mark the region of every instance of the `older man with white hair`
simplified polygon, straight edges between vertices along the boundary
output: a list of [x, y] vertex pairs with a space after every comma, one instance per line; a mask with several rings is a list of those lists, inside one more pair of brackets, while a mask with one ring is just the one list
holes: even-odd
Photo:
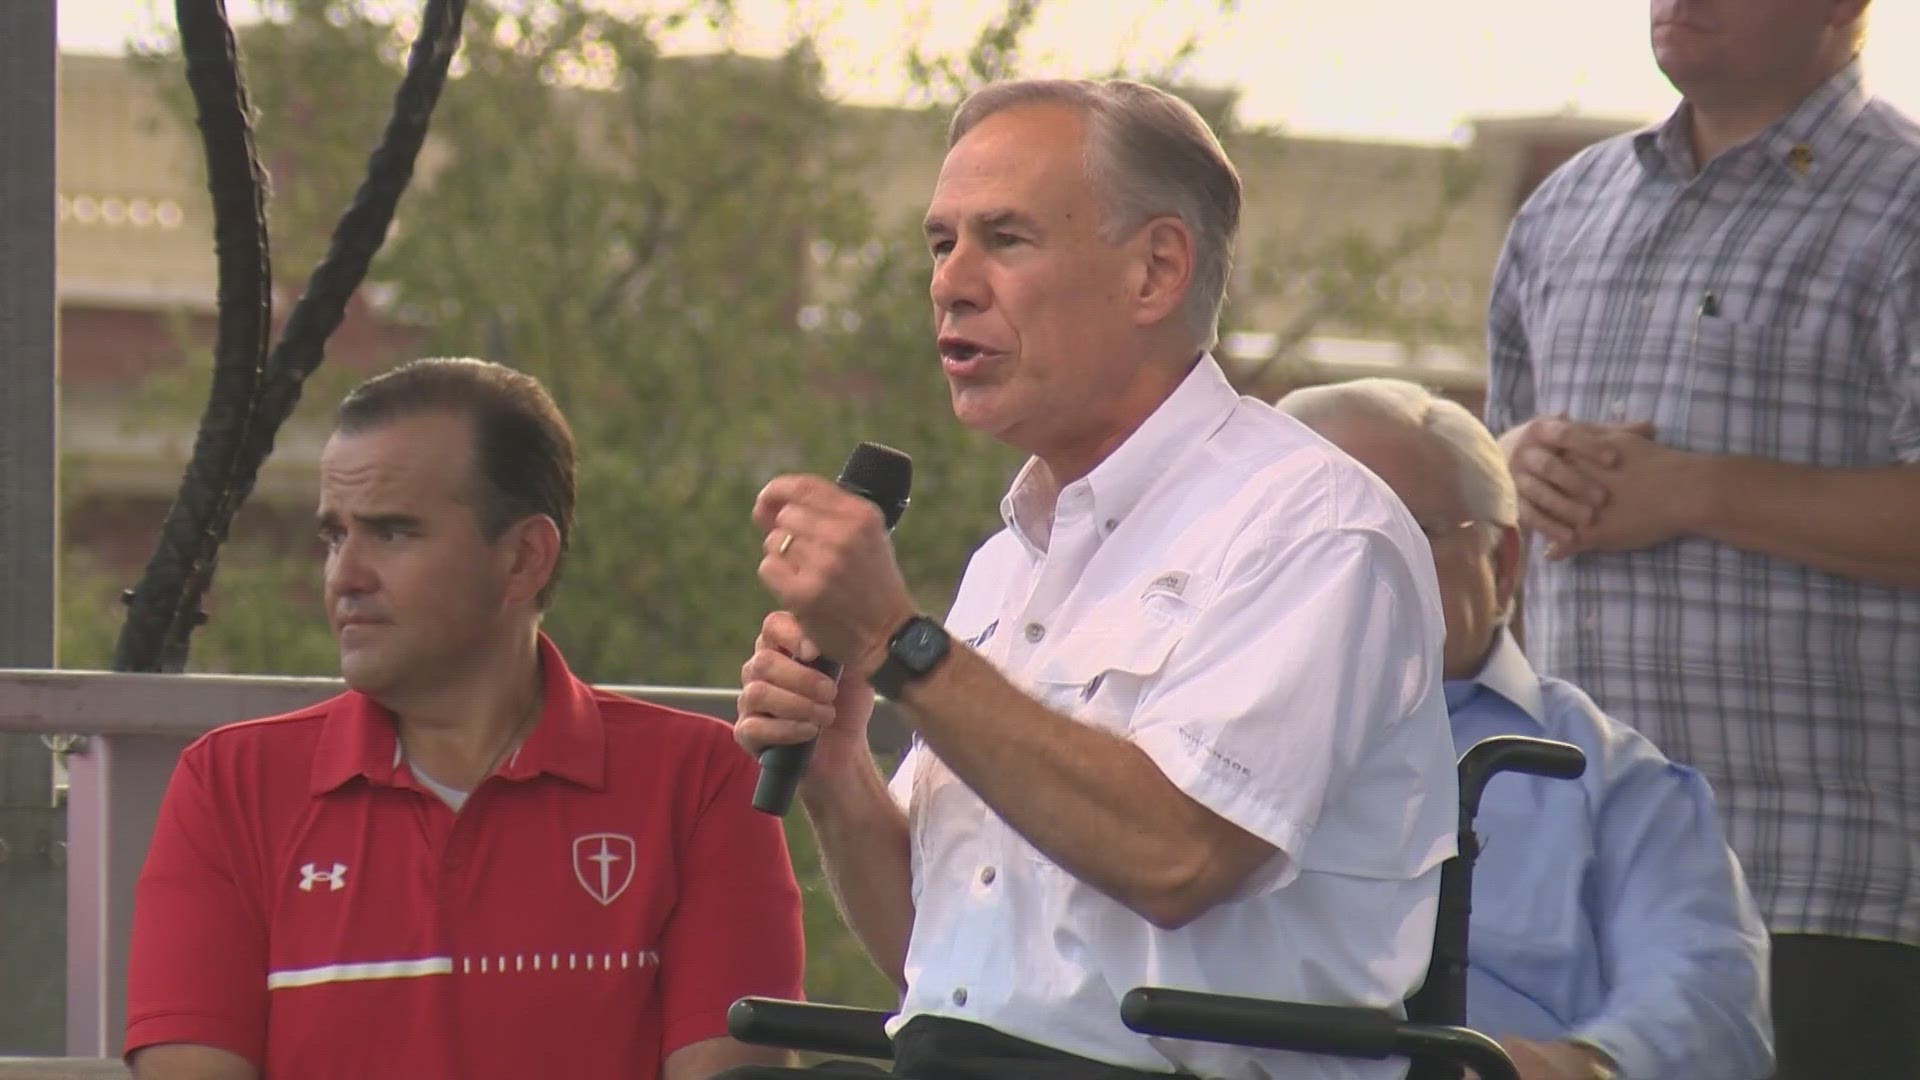
[[1277, 404], [1379, 475], [1406, 503], [1431, 545], [1446, 616], [1445, 694], [1457, 749], [1501, 733], [1540, 736], [1572, 742], [1588, 755], [1588, 771], [1576, 783], [1511, 774], [1494, 779], [1485, 793], [1477, 828], [1486, 846], [1477, 865], [1471, 931], [1468, 1022], [1503, 1039], [1529, 1080], [1617, 1076], [1624, 1079], [1759, 1080], [1772, 1066], [1766, 979], [1767, 935], [1721, 829], [1708, 785], [1695, 771], [1672, 763], [1650, 741], [1600, 711], [1581, 689], [1535, 673], [1507, 625], [1523, 560], [1514, 484], [1492, 435], [1466, 408], [1402, 380], [1367, 379], [1294, 391]]

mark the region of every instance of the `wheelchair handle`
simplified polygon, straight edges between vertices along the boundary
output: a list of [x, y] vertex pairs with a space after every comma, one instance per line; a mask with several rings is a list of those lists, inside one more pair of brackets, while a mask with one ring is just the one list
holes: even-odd
[[829, 1054], [889, 1059], [893, 1056], [892, 1042], [884, 1027], [892, 1014], [883, 1011], [759, 997], [744, 997], [734, 1002], [727, 1014], [728, 1035], [741, 1042]]
[[1481, 740], [1462, 754], [1457, 765], [1461, 808], [1469, 822], [1477, 814], [1481, 797], [1487, 782], [1500, 772], [1518, 772], [1558, 779], [1573, 779], [1583, 775], [1586, 765], [1585, 755], [1578, 747], [1565, 742], [1517, 735], [1498, 735]]
[[1424, 1060], [1447, 1060], [1474, 1069], [1483, 1080], [1520, 1080], [1512, 1060], [1497, 1043], [1482, 1033], [1461, 1027], [1408, 1023], [1382, 1010], [1280, 1002], [1165, 988], [1135, 988], [1122, 997], [1121, 1018], [1129, 1029], [1147, 1035], [1351, 1058], [1381, 1059], [1395, 1055]]

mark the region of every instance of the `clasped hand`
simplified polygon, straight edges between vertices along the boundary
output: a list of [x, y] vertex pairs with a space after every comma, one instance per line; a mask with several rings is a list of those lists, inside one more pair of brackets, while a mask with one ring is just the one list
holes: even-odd
[[1499, 440], [1517, 489], [1521, 527], [1548, 539], [1547, 557], [1558, 560], [1589, 552], [1621, 552], [1651, 547], [1687, 532], [1690, 515], [1705, 497], [1692, 466], [1699, 456], [1657, 443], [1651, 423], [1589, 423], [1558, 416], [1535, 418]]

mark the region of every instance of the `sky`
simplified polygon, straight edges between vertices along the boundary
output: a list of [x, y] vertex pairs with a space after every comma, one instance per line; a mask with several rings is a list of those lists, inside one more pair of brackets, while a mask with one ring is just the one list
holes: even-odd
[[[1671, 110], [1676, 96], [1655, 67], [1648, 51], [1645, 4], [1600, 0], [1241, 0], [1224, 14], [1212, 0], [1050, 0], [1028, 40], [1030, 74], [1104, 73], [1120, 56], [1150, 67], [1190, 31], [1198, 31], [1202, 46], [1187, 70], [1198, 81], [1241, 88], [1241, 121], [1275, 125], [1298, 134], [1436, 142], [1456, 139], [1470, 118], [1562, 112], [1651, 121]], [[779, 48], [801, 25], [818, 30], [834, 90], [852, 101], [881, 103], [899, 100], [906, 86], [899, 62], [905, 40], [958, 50], [1003, 4], [990, 0], [737, 0], [743, 29], [728, 43], [696, 29], [668, 46], [703, 51], [725, 43], [755, 51]], [[1866, 61], [1870, 87], [1912, 116], [1920, 117], [1920, 66], [1909, 59], [1920, 47], [1920, 4], [1900, 0], [1875, 4]], [[129, 40], [171, 24], [172, 0], [58, 0], [62, 47], [71, 50], [118, 52]], [[257, 0], [227, 0], [236, 20], [253, 16]], [[611, 4], [643, 4], [647, 0], [607, 0]]]

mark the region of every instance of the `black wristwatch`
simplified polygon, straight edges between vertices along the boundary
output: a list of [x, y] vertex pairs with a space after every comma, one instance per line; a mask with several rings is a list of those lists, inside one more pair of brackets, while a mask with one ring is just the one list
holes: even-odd
[[908, 684], [920, 680], [932, 672], [948, 654], [951, 643], [948, 633], [940, 623], [923, 615], [916, 615], [905, 622], [890, 638], [885, 661], [869, 678], [869, 682], [879, 694], [890, 699], [897, 699]]

